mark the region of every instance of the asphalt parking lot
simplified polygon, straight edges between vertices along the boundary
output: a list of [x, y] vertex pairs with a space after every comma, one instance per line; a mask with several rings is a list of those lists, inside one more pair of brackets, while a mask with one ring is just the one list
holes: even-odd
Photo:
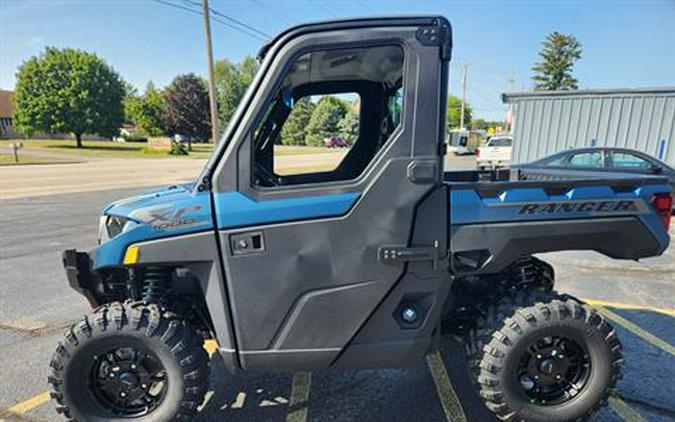
[[[66, 248], [89, 249], [95, 245], [97, 218], [103, 206], [112, 200], [131, 195], [145, 189], [119, 189], [0, 200], [0, 420], [55, 421], [60, 420], [46, 392], [47, 366], [53, 350], [64, 328], [89, 310], [85, 300], [68, 288], [60, 265], [60, 252]], [[440, 351], [415, 368], [405, 369], [230, 376], [216, 356], [212, 359], [212, 386], [200, 415], [201, 421], [434, 421], [457, 420], [464, 414], [468, 420], [487, 421], [490, 417], [475, 396], [456, 352], [459, 346], [449, 339], [443, 339]], [[623, 378], [610, 405], [593, 418], [597, 421], [675, 421], [675, 345], [675, 245], [664, 256], [639, 263], [611, 261], [596, 254], [574, 252], [542, 256], [554, 265], [558, 274], [557, 289], [591, 300], [611, 318], [623, 342], [626, 363]]]

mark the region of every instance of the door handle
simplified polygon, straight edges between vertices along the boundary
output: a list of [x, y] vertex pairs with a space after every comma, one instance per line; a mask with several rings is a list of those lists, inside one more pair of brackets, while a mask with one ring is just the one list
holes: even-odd
[[444, 257], [444, 255], [440, 249], [439, 241], [434, 241], [432, 246], [413, 247], [395, 246], [384, 246], [379, 248], [378, 253], [378, 260], [387, 264], [396, 264], [414, 261], [431, 261], [433, 267], [435, 270], [436, 262]]
[[230, 240], [232, 255], [245, 255], [264, 252], [265, 248], [264, 237], [262, 232], [249, 232], [247, 233], [240, 233], [231, 235]]

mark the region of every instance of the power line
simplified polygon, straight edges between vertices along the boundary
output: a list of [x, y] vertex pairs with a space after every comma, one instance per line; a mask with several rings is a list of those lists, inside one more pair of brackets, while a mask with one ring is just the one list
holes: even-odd
[[[259, 40], [266, 41], [268, 37], [264, 37], [251, 32], [239, 27], [233, 25], [229, 23], [216, 18], [212, 16], [212, 20], [221, 24], [229, 28], [250, 36]], [[202, 12], [179, 4], [177, 4], [162, 0], [152, 0], [155, 2], [166, 6], [171, 7], [188, 12], [202, 16]], [[214, 9], [210, 9], [211, 11]]]
[[[262, 31], [261, 31], [256, 28], [230, 16], [217, 10], [212, 7], [209, 7], [210, 12], [217, 16], [221, 17], [232, 23], [232, 24], [240, 26], [246, 30], [261, 36], [265, 39], [270, 38], [271, 36]], [[198, 2], [192, 1], [193, 4], [198, 5], [200, 4]]]

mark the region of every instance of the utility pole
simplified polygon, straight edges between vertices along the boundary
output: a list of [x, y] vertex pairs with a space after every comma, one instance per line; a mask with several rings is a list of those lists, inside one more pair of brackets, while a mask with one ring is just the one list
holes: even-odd
[[[511, 103], [508, 107], [507, 113], [505, 117], [505, 129], [511, 133], [513, 129], [512, 125], [513, 117], [513, 104]], [[515, 74], [513, 71], [509, 73], [508, 84], [509, 82], [509, 91], [514, 93], [515, 81]]]
[[467, 66], [465, 63], [462, 67], [462, 100], [461, 104], [460, 125], [460, 129], [464, 130], [465, 124], [465, 117], [466, 99], [467, 77]]
[[215, 145], [219, 141], [218, 116], [218, 110], [216, 93], [214, 75], [214, 69], [212, 47], [212, 43], [209, 10], [208, 0], [202, 0], [204, 24], [206, 39], [207, 55], [208, 77], [210, 108], [212, 131], [212, 141]]

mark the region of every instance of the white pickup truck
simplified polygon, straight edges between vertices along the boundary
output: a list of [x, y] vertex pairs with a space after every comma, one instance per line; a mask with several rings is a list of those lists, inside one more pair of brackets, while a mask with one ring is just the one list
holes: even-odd
[[508, 166], [511, 160], [513, 136], [495, 135], [487, 141], [485, 145], [476, 150], [476, 162], [478, 170], [490, 169], [494, 169]]

